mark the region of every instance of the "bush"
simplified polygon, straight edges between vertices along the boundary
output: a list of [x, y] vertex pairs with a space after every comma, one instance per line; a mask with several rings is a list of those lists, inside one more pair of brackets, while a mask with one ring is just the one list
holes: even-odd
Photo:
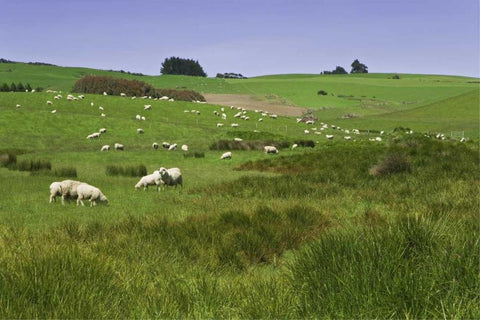
[[210, 145], [209, 149], [212, 150], [256, 150], [263, 151], [265, 146], [269, 145], [274, 146], [279, 149], [289, 148], [290, 144], [288, 141], [259, 140], [251, 141], [244, 141], [222, 140], [218, 140]]
[[293, 142], [299, 146], [303, 147], [307, 147], [314, 148], [315, 146], [315, 142], [312, 140], [295, 140], [297, 141]]
[[141, 177], [147, 175], [147, 170], [145, 166], [146, 165], [141, 164], [139, 165], [126, 166], [114, 165], [108, 165], [106, 168], [106, 175], [111, 176], [120, 176]]
[[164, 89], [156, 89], [155, 97], [159, 98], [163, 96], [166, 96], [175, 100], [182, 101], [206, 101], [206, 100], [203, 95], [195, 91], [191, 90], [186, 90]]
[[183, 154], [184, 158], [204, 158], [205, 156], [204, 152], [188, 152]]
[[328, 95], [328, 93], [327, 92], [323, 90], [320, 90], [316, 93], [319, 95]]
[[397, 153], [392, 153], [388, 155], [379, 163], [370, 168], [369, 173], [374, 176], [383, 176], [398, 173], [405, 172], [409, 172], [411, 169], [411, 165], [410, 161], [407, 156], [399, 152], [395, 152]]
[[161, 74], [183, 75], [194, 76], [206, 77], [207, 75], [202, 68], [198, 62], [192, 59], [185, 59], [177, 57], [171, 57], [165, 59], [160, 70]]
[[101, 94], [105, 92], [110, 95], [120, 95], [120, 93], [124, 93], [129, 96], [137, 96], [154, 95], [155, 93], [153, 86], [142, 81], [134, 80], [130, 80], [106, 76], [101, 76], [89, 75], [78, 80], [75, 84], [73, 90], [74, 92], [83, 93]]

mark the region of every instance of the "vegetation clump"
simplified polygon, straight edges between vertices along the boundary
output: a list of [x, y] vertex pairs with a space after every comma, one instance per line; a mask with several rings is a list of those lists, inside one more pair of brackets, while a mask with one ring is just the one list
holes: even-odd
[[208, 75], [204, 71], [200, 64], [196, 61], [192, 59], [187, 59], [176, 57], [165, 58], [160, 71], [164, 75], [168, 74], [173, 75], [179, 75], [196, 76], [205, 77]]
[[146, 166], [142, 164], [137, 164], [139, 165], [129, 165], [125, 166], [117, 165], [107, 165], [106, 168], [106, 175], [109, 176], [120, 176], [137, 177], [141, 177], [147, 175], [147, 170]]

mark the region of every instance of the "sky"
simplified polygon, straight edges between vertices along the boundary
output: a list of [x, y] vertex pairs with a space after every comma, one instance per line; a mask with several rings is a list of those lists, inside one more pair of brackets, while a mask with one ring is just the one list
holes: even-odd
[[240, 73], [248, 77], [271, 74], [302, 73], [318, 73], [341, 66], [349, 72], [355, 58], [366, 65], [370, 73], [407, 73], [455, 75], [480, 77], [479, 29], [479, 0], [239, 0], [157, 0], [134, 1], [118, 0], [0, 0], [0, 58], [23, 62], [44, 62], [64, 66], [85, 67], [109, 70], [122, 70], [159, 76], [162, 62], [172, 56], [197, 60], [209, 77], [226, 72]]

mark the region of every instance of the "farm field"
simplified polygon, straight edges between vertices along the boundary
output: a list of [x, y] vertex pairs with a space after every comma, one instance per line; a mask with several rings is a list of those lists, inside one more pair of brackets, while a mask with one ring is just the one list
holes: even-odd
[[[21, 82], [62, 92], [62, 99], [53, 99], [59, 92], [0, 92], [0, 246], [0, 318], [441, 318], [480, 318], [480, 226], [478, 222], [479, 166], [479, 79], [445, 76], [400, 75], [400, 80], [388, 79], [392, 75], [378, 74], [359, 76], [276, 75], [240, 80], [170, 76], [137, 76], [90, 69], [0, 63], [0, 83]], [[225, 105], [226, 121], [214, 115], [220, 105], [86, 94], [82, 100], [65, 100], [76, 79], [91, 72], [147, 81], [156, 87], [193, 89], [205, 94], [246, 95], [288, 106], [311, 109], [309, 115], [318, 119], [313, 126], [281, 114], [275, 119], [247, 109], [248, 121], [233, 116], [240, 110]], [[108, 205], [77, 207], [74, 201], [49, 203], [49, 183], [70, 178], [98, 186], [109, 200]], [[145, 167], [148, 174], [161, 167], [179, 167], [183, 172], [184, 187], [162, 189], [134, 190], [140, 176], [108, 175], [108, 168], [130, 167]], [[153, 149], [152, 142], [186, 144], [190, 151]], [[38, 171], [21, 171], [30, 163], [49, 164], [50, 168]], [[261, 149], [264, 144], [278, 144], [279, 154], [265, 154]], [[102, 127], [108, 130], [97, 139], [85, 138]], [[466, 136], [466, 143], [450, 137], [453, 131]], [[218, 159], [226, 150], [234, 154], [231, 160]], [[125, 151], [113, 151], [114, 143], [125, 144]], [[292, 150], [292, 145], [313, 142], [314, 148], [300, 146]], [[112, 147], [109, 152], [99, 152], [106, 143]], [[356, 113], [356, 117], [342, 119], [342, 115]], [[232, 146], [244, 146], [244, 150], [231, 150]], [[135, 120], [137, 113], [147, 120]], [[443, 132], [445, 140], [434, 138]], [[327, 96], [316, 94], [325, 89]], [[244, 141], [232, 143], [235, 137]]]

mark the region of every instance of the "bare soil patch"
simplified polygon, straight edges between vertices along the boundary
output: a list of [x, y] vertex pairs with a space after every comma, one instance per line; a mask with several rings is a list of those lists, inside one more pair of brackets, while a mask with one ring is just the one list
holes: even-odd
[[230, 94], [208, 94], [202, 93], [208, 103], [225, 106], [230, 106], [241, 107], [250, 110], [263, 110], [275, 114], [285, 116], [294, 116], [298, 117], [307, 112], [307, 108], [297, 106], [291, 103], [287, 103], [276, 97], [261, 97], [252, 95]]

